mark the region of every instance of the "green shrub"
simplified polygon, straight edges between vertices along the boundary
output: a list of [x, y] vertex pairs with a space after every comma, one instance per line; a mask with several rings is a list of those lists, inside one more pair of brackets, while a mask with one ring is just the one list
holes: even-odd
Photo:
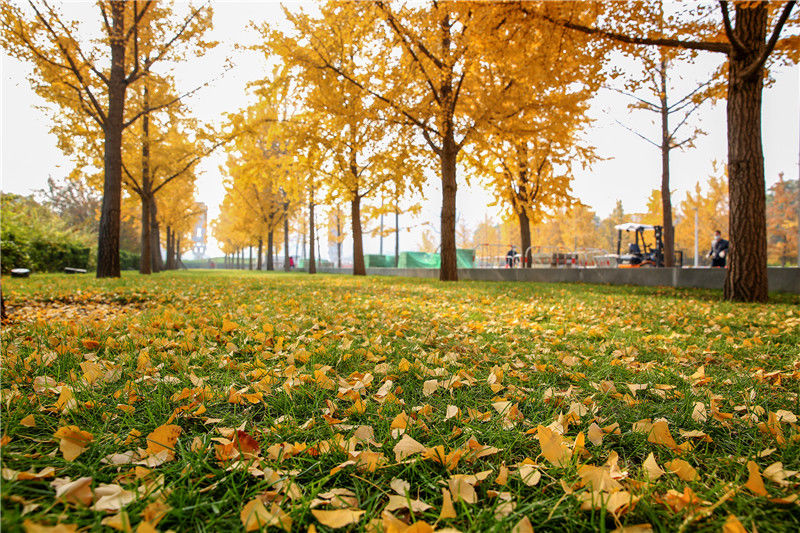
[[27, 252], [26, 246], [11, 240], [5, 240], [0, 241], [0, 264], [3, 274], [8, 274], [13, 268], [30, 268], [30, 259]]
[[120, 270], [139, 270], [140, 266], [140, 255], [124, 250], [120, 250]]

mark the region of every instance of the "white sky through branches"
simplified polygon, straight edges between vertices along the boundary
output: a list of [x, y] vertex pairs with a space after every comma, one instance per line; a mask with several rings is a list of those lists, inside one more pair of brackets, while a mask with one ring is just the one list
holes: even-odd
[[[609, 91], [602, 91], [593, 102], [592, 113], [597, 121], [585, 137], [605, 160], [597, 163], [592, 169], [577, 172], [573, 187], [578, 197], [601, 217], [607, 216], [620, 198], [627, 213], [643, 211], [651, 190], [660, 186], [660, 151], [617, 124], [617, 120], [655, 140], [659, 139], [660, 131], [657, 114], [642, 111], [628, 112], [629, 98]], [[182, 88], [190, 89], [221, 73], [226, 56], [232, 59], [234, 68], [211, 86], [200, 91], [186, 103], [201, 121], [217, 123], [224, 114], [236, 111], [255, 101], [247, 83], [266, 77], [268, 71], [266, 58], [244, 48], [259, 38], [249, 26], [251, 21], [280, 23], [282, 12], [278, 2], [228, 2], [214, 1], [214, 28], [210, 37], [221, 42], [217, 48], [176, 68], [175, 75]], [[30, 67], [2, 53], [2, 134], [0, 148], [3, 192], [27, 194], [43, 187], [49, 174], [58, 179], [70, 173], [70, 162], [57, 150], [55, 137], [50, 135], [47, 115], [35, 107], [44, 103], [32, 91], [27, 79]], [[762, 114], [766, 182], [768, 186], [776, 182], [780, 171], [789, 179], [797, 179], [800, 126], [800, 68], [795, 66], [774, 71], [775, 83], [764, 90]], [[714, 160], [724, 163], [726, 155], [725, 101], [713, 106], [706, 104], [696, 112], [686, 132], [698, 126], [707, 133], [695, 142], [695, 148], [673, 151], [671, 158], [673, 205], [677, 206], [697, 181], [704, 182], [711, 172]], [[460, 170], [458, 205], [459, 220], [472, 229], [487, 216], [498, 219], [498, 208], [487, 205], [493, 200], [477, 181], [467, 185]], [[414, 219], [402, 217], [401, 226], [416, 226], [411, 232], [401, 232], [401, 250], [416, 250], [422, 230], [431, 223], [437, 231], [441, 197], [436, 175], [431, 175], [420, 215]], [[217, 215], [224, 192], [220, 167], [224, 162], [225, 152], [219, 151], [199, 165], [198, 199], [209, 206], [209, 221]], [[681, 97], [694, 88], [694, 82], [711, 73], [720, 60], [716, 54], [701, 54], [684, 83], [678, 82], [673, 97]], [[61, 7], [67, 19], [97, 17], [94, 2], [67, 2]], [[378, 240], [365, 233], [364, 252], [378, 253]], [[216, 256], [220, 252], [209, 232], [209, 253]], [[384, 243], [384, 253], [393, 253], [394, 243], [392, 237]], [[377, 226], [377, 220], [365, 223], [367, 231]], [[322, 230], [323, 257], [327, 253]], [[393, 226], [393, 217], [388, 217], [387, 227]], [[326, 219], [319, 215], [318, 224], [323, 225]], [[298, 4], [284, 3], [290, 10]], [[351, 246], [346, 240], [345, 251]]]

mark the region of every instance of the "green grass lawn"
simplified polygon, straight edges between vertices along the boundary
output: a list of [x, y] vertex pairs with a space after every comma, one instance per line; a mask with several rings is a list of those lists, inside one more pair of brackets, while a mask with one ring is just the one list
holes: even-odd
[[267, 525], [288, 530], [453, 531], [600, 531], [641, 525], [628, 531], [742, 531], [797, 531], [800, 527], [800, 426], [800, 298], [780, 295], [768, 305], [726, 303], [713, 291], [512, 283], [444, 283], [421, 280], [248, 272], [172, 272], [99, 281], [89, 276], [36, 275], [30, 279], [2, 279], [12, 316], [2, 331], [2, 525], [4, 532], [65, 523], [81, 530], [235, 531]]

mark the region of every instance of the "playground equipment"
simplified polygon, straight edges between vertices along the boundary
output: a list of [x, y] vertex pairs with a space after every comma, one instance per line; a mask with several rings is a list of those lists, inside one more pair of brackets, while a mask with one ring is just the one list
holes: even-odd
[[[617, 264], [621, 268], [664, 267], [664, 249], [662, 237], [662, 226], [642, 224], [630, 222], [614, 226], [618, 231], [617, 254]], [[623, 231], [627, 234], [633, 233], [633, 242], [629, 242], [627, 253], [621, 254]], [[652, 231], [654, 242], [652, 246], [646, 242], [645, 231]]]

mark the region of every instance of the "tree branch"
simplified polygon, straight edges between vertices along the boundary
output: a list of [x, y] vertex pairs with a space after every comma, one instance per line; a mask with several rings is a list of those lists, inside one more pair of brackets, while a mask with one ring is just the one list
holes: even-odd
[[719, 3], [722, 14], [724, 25], [726, 35], [732, 46], [734, 53], [738, 55], [745, 55], [749, 53], [749, 49], [739, 40], [733, 29], [731, 24], [727, 0], [720, 0]]
[[624, 124], [618, 120], [615, 120], [615, 122], [626, 129], [657, 148], [661, 149], [661, 145], [649, 139], [643, 135]]
[[741, 79], [745, 79], [756, 74], [764, 65], [769, 55], [775, 47], [782, 29], [791, 12], [792, 8], [796, 4], [796, 0], [789, 0], [786, 4], [776, 24], [772, 34], [765, 48], [756, 60], [755, 60], [737, 76]]
[[727, 43], [719, 43], [700, 41], [687, 41], [678, 39], [664, 38], [649, 38], [626, 35], [598, 28], [590, 27], [567, 21], [554, 19], [548, 15], [533, 13], [524, 8], [521, 8], [524, 13], [541, 18], [553, 24], [558, 25], [590, 35], [595, 35], [611, 39], [616, 41], [630, 44], [663, 46], [686, 49], [706, 51], [729, 54], [731, 50], [731, 45]]

